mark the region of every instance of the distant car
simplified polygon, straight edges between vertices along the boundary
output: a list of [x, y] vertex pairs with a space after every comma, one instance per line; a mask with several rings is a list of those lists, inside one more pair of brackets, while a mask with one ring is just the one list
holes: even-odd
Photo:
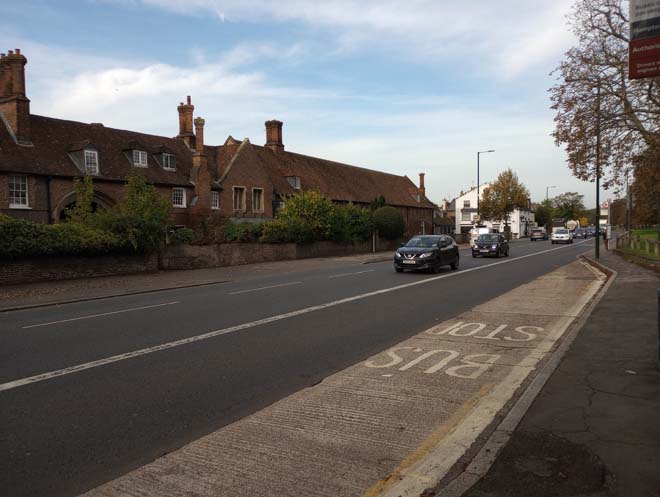
[[587, 235], [587, 230], [584, 228], [576, 228], [573, 232], [573, 237], [576, 238], [587, 238], [588, 234]]
[[458, 269], [459, 265], [459, 249], [457, 245], [451, 237], [446, 235], [420, 235], [412, 238], [395, 252], [394, 265], [396, 272], [402, 272], [406, 269], [419, 270], [429, 270], [433, 272], [437, 272], [441, 266], [448, 265], [454, 270]]
[[586, 228], [587, 236], [590, 237], [595, 237], [596, 235], [596, 229], [593, 227], [588, 227]]
[[533, 229], [531, 232], [530, 239], [531, 241], [544, 240], [548, 240], [548, 235], [545, 229], [537, 228], [539, 229]]
[[570, 230], [566, 229], [556, 229], [551, 236], [551, 243], [554, 244], [558, 243], [562, 243], [573, 244], [573, 234]]
[[471, 248], [473, 246], [477, 238], [482, 234], [497, 233], [498, 231], [492, 228], [485, 227], [484, 225], [480, 227], [475, 227], [470, 230], [470, 238], [469, 240]]
[[475, 243], [472, 248], [472, 257], [483, 256], [488, 256], [488, 255], [497, 257], [509, 255], [509, 245], [504, 236], [498, 233], [492, 233], [488, 234], [481, 234], [475, 241]]

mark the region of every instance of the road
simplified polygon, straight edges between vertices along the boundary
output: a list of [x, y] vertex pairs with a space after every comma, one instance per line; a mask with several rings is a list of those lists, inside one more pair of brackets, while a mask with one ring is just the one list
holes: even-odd
[[513, 242], [509, 259], [474, 259], [464, 250], [459, 271], [447, 269], [436, 275], [394, 272], [390, 262], [296, 272], [294, 262], [289, 272], [239, 283], [230, 283], [39, 308], [0, 314], [0, 408], [2, 413], [0, 494], [15, 496], [71, 496], [90, 489], [319, 381], [436, 324], [568, 263], [593, 246], [589, 242], [557, 247], [547, 242]]

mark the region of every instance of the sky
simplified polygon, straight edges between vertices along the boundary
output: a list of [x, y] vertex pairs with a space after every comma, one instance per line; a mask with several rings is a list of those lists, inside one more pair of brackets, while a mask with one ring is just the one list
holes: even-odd
[[573, 0], [472, 0], [468, 3], [445, 0], [148, 0], [27, 0], [0, 3], [0, 52], [19, 47], [28, 60], [25, 72], [32, 113], [166, 136], [178, 134], [177, 104], [191, 94], [196, 116], [205, 117], [205, 143], [222, 145], [229, 134], [238, 140], [247, 137], [255, 144], [265, 144], [265, 120], [283, 120], [283, 141], [287, 150], [407, 176], [417, 183], [420, 171], [426, 173], [427, 196], [436, 203], [455, 197], [477, 183], [477, 151], [496, 150], [480, 156], [480, 182], [494, 180], [500, 172], [510, 167], [527, 187], [534, 202], [543, 200], [550, 185], [550, 196], [569, 191], [582, 193], [587, 207], [595, 206], [595, 185], [575, 179], [566, 165], [566, 154], [552, 139], [554, 113], [550, 108], [548, 89], [557, 81], [550, 73], [575, 41], [566, 24]]

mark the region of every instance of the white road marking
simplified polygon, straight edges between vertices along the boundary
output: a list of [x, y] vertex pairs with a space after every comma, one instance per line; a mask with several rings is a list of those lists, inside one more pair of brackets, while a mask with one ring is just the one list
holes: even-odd
[[258, 320], [227, 328], [216, 330], [203, 334], [109, 357], [37, 375], [0, 384], [0, 392], [11, 389], [101, 366], [177, 347], [231, 333], [321, 310], [391, 292], [428, 283], [466, 273], [486, 269], [498, 265], [510, 263], [519, 260], [555, 251], [573, 247], [573, 245], [563, 245], [563, 246], [504, 260], [489, 264], [449, 273], [354, 296]]
[[367, 270], [355, 272], [348, 273], [344, 273], [336, 275], [328, 276], [328, 279], [342, 277], [351, 275], [355, 275], [372, 272], [376, 270], [371, 269], [373, 270]]
[[300, 281], [296, 281], [298, 282], [294, 282], [288, 283], [275, 285], [245, 290], [234, 292], [229, 293], [229, 295], [233, 295], [262, 290], [276, 288], [293, 285], [299, 284], [303, 283]]
[[127, 309], [97, 314], [61, 320], [50, 322], [43, 323], [32, 325], [22, 327], [22, 329], [26, 329], [46, 326], [56, 324], [94, 318], [99, 317], [130, 312], [146, 309], [159, 307], [172, 305], [181, 303], [178, 301], [171, 302], [159, 304]]

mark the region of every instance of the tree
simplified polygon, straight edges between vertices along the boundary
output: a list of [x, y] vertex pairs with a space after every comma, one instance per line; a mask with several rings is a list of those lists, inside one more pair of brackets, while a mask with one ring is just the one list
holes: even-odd
[[147, 183], [142, 175], [136, 172], [128, 177], [124, 196], [120, 202], [112, 208], [98, 212], [89, 221], [96, 226], [116, 234], [124, 243], [137, 252], [148, 252], [158, 249], [165, 239], [170, 211], [170, 205], [168, 199], [158, 193], [155, 187]]
[[284, 222], [289, 222], [293, 225], [300, 225], [300, 230], [309, 231], [310, 237], [309, 241], [326, 240], [332, 239], [333, 231], [333, 222], [335, 207], [331, 200], [324, 197], [317, 191], [310, 190], [298, 193], [290, 197], [286, 201], [285, 206], [278, 211], [277, 218]]
[[76, 198], [74, 206], [66, 210], [66, 218], [69, 222], [86, 224], [89, 220], [93, 213], [92, 203], [94, 195], [93, 184], [91, 176], [87, 175], [82, 180], [78, 179], [74, 179], [74, 189], [76, 193]]
[[502, 172], [491, 186], [484, 188], [482, 198], [480, 202], [480, 215], [482, 219], [493, 221], [505, 221], [505, 231], [508, 232], [509, 216], [516, 208], [521, 209], [525, 209], [529, 208], [529, 193], [527, 189], [519, 180], [517, 175], [510, 169]]
[[375, 227], [378, 231], [379, 235], [389, 240], [394, 240], [402, 237], [405, 229], [405, 222], [399, 210], [391, 206], [384, 206], [373, 212], [373, 220]]
[[621, 184], [633, 157], [648, 148], [657, 150], [659, 145], [660, 115], [660, 78], [627, 80], [629, 25], [627, 15], [627, 0], [576, 0], [569, 24], [577, 39], [577, 45], [571, 48], [553, 74], [558, 75], [560, 81], [550, 89], [552, 107], [556, 112], [554, 137], [557, 145], [566, 147], [569, 166], [575, 176], [581, 179], [593, 181], [595, 177], [596, 155], [596, 136], [600, 130], [601, 150], [601, 173], [604, 188]]
[[553, 217], [553, 208], [551, 200], [547, 199], [536, 205], [535, 210], [534, 208], [535, 220], [538, 225], [542, 227], [550, 225]]
[[583, 203], [583, 195], [578, 194], [577, 192], [567, 192], [553, 198], [552, 201], [554, 209], [554, 216], [566, 220], [578, 220], [585, 212], [585, 207]]
[[649, 149], [647, 152], [637, 157], [634, 163], [634, 181], [632, 185], [632, 190], [634, 202], [633, 216], [635, 224], [657, 224], [660, 238], [660, 153]]

